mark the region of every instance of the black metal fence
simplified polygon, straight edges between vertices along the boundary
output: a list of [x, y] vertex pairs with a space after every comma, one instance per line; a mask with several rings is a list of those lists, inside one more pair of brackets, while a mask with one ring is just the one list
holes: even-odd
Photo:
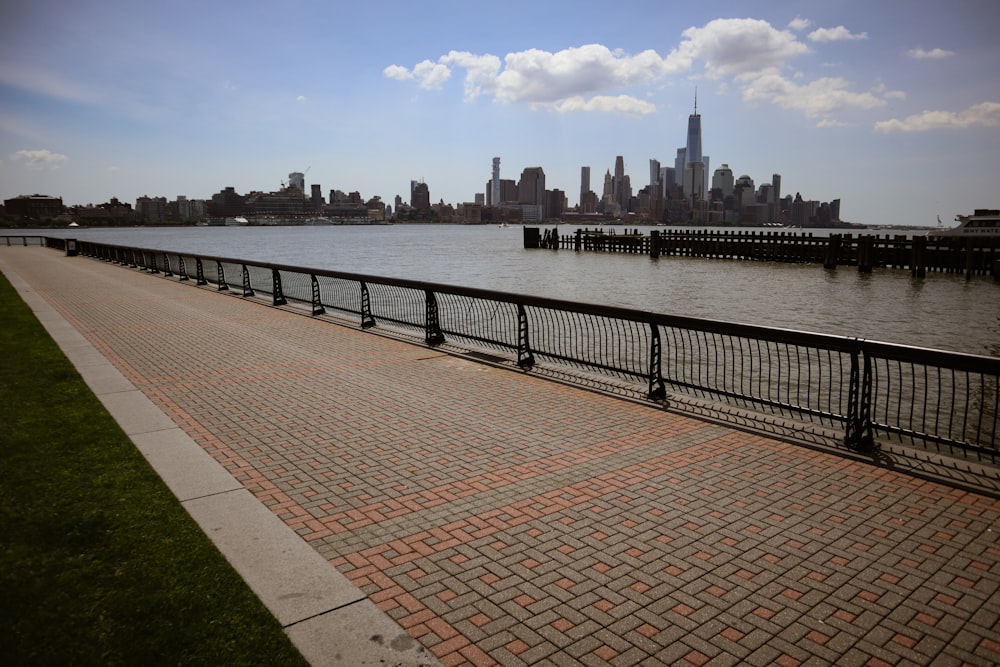
[[[378, 327], [420, 335], [428, 346], [447, 344], [492, 352], [491, 357], [526, 369], [565, 368], [621, 382], [646, 400], [661, 402], [680, 396], [834, 430], [846, 446], [871, 453], [885, 443], [901, 444], [996, 465], [1000, 448], [1000, 359], [836, 336], [692, 318], [470, 288], [183, 253], [80, 241], [79, 254], [245, 296], [266, 296], [274, 306], [296, 303], [306, 306], [313, 315], [336, 314], [350, 319], [363, 328]], [[63, 239], [49, 239], [51, 247], [67, 249]]]

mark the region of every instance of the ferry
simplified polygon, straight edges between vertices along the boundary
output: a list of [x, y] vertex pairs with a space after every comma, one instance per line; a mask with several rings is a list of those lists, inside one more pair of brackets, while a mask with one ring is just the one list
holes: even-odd
[[973, 215], [957, 215], [955, 219], [961, 224], [952, 228], [935, 230], [928, 233], [929, 236], [938, 237], [993, 237], [1000, 236], [1000, 210], [992, 209], [975, 209]]

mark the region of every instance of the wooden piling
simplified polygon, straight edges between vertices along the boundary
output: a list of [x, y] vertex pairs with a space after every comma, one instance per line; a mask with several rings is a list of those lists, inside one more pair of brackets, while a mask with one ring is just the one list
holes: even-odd
[[831, 234], [828, 240], [825, 253], [824, 264], [824, 269], [836, 269], [839, 255], [842, 238], [839, 234]]

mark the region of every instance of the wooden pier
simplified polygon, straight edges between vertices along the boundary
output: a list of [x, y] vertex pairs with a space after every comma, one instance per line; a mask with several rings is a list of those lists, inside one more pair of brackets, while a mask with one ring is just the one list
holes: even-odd
[[825, 236], [782, 230], [651, 230], [647, 235], [636, 229], [618, 228], [577, 229], [572, 234], [561, 234], [558, 227], [544, 229], [524, 227], [524, 247], [648, 255], [652, 257], [675, 256], [718, 259], [820, 264], [829, 269], [850, 265], [865, 274], [876, 268], [909, 269], [914, 277], [923, 277], [929, 272], [960, 273], [968, 279], [976, 275], [990, 275], [1000, 281], [1000, 238], [943, 237], [838, 233]]

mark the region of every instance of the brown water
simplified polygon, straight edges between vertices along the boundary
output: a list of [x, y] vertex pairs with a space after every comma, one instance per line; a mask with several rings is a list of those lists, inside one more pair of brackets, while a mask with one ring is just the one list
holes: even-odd
[[831, 271], [812, 265], [664, 257], [654, 260], [644, 256], [524, 249], [520, 226], [502, 229], [494, 225], [394, 225], [390, 226], [219, 227], [59, 230], [58, 235], [99, 241], [389, 277], [396, 277], [634, 308], [649, 311], [841, 335], [1000, 357], [1000, 284], [985, 276], [966, 281], [960, 274], [931, 274], [925, 279], [912, 279], [908, 270], [877, 269], [866, 276], [847, 266]]

